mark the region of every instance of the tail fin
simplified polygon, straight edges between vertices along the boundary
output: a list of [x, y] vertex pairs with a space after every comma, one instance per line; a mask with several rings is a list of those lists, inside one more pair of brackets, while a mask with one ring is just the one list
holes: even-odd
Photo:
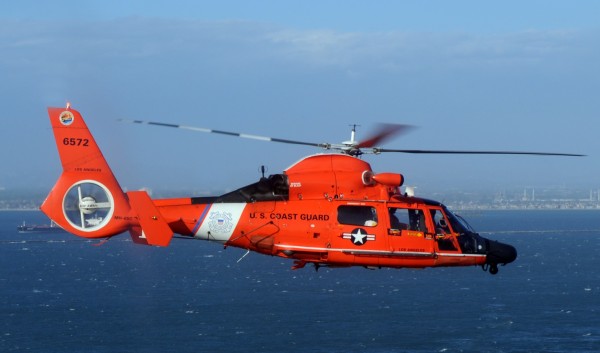
[[145, 227], [153, 227], [145, 232], [153, 235], [158, 234], [160, 239], [156, 241], [152, 238], [144, 239], [143, 243], [162, 245], [167, 245], [173, 234], [164, 219], [154, 214], [150, 216], [160, 220], [156, 225], [138, 220], [149, 217], [148, 212], [158, 213], [157, 209], [146, 204], [151, 201], [147, 195], [140, 210], [135, 210], [129, 202], [129, 197], [122, 190], [83, 119], [79, 112], [67, 106], [67, 108], [48, 108], [48, 111], [63, 169], [62, 174], [42, 205], [41, 210], [50, 218], [66, 230], [76, 235], [88, 238], [100, 238], [113, 236], [129, 230], [134, 238], [143, 234], [139, 231]]

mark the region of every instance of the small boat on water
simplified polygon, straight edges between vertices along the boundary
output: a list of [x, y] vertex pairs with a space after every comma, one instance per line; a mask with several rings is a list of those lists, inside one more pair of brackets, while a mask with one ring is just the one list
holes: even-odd
[[67, 232], [63, 228], [59, 226], [55, 223], [52, 220], [50, 224], [34, 225], [36, 224], [28, 224], [24, 221], [21, 225], [17, 226], [17, 231], [20, 233], [48, 233]]

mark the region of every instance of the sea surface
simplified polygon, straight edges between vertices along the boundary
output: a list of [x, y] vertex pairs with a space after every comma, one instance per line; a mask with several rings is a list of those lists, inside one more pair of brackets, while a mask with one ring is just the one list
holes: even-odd
[[496, 211], [462, 212], [472, 225], [484, 235], [516, 246], [519, 254], [515, 262], [503, 267], [495, 277], [478, 267], [380, 270], [358, 268], [314, 270], [311, 266], [293, 272], [290, 261], [251, 253], [238, 262], [245, 251], [196, 240], [174, 240], [167, 249], [134, 245], [125, 234], [104, 243], [84, 240], [68, 234], [18, 234], [15, 227], [23, 222], [44, 224], [48, 220], [39, 212], [0, 212], [0, 352], [419, 352], [600, 352], [600, 211], [566, 211]]

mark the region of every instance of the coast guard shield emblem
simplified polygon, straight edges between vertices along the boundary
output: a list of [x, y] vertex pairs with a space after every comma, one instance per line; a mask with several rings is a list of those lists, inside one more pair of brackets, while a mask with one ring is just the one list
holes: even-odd
[[233, 218], [231, 212], [226, 212], [219, 211], [211, 213], [210, 217], [209, 226], [209, 230], [213, 233], [221, 233], [226, 234], [231, 232], [233, 224], [232, 220]]

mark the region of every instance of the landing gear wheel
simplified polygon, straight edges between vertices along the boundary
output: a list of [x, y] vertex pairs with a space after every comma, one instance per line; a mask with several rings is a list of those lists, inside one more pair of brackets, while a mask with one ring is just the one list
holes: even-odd
[[490, 274], [494, 275], [498, 273], [498, 269], [497, 264], [490, 264], [489, 271]]

